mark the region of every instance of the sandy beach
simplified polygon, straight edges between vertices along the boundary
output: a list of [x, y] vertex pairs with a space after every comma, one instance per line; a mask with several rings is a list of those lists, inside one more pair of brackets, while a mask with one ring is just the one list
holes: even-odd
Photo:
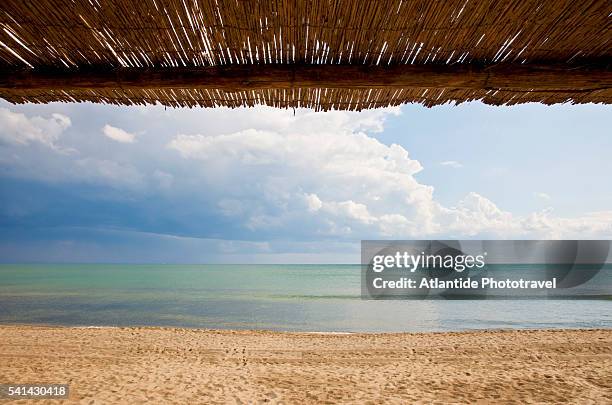
[[412, 334], [333, 334], [203, 330], [164, 328], [91, 328], [24, 326], [1, 326], [0, 331], [0, 383], [70, 383], [70, 403], [404, 403], [408, 402], [471, 403], [476, 402], [559, 403], [612, 403], [612, 330], [503, 331]]

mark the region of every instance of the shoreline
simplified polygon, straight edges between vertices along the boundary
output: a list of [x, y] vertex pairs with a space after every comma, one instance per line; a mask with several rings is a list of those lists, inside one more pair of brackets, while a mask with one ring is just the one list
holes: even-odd
[[51, 329], [75, 329], [79, 330], [96, 329], [113, 329], [124, 330], [128, 329], [141, 330], [178, 330], [206, 332], [255, 333], [306, 335], [377, 335], [435, 335], [479, 333], [532, 332], [589, 332], [591, 331], [612, 332], [612, 328], [599, 327], [595, 328], [573, 327], [530, 328], [526, 327], [510, 328], [493, 328], [471, 329], [418, 331], [312, 331], [291, 330], [246, 328], [208, 328], [185, 326], [149, 325], [78, 325], [62, 324], [40, 323], [4, 323], [0, 322], [0, 330], [4, 328], [23, 328], [32, 329], [36, 328]]
[[353, 333], [345, 334], [153, 327], [93, 327], [26, 325], [0, 325], [0, 383], [45, 383], [70, 384], [70, 403], [110, 402], [131, 403], [151, 402], [178, 403], [310, 403], [331, 402], [335, 403], [494, 402], [537, 402], [604, 403], [612, 401], [612, 329], [492, 330], [418, 333]]

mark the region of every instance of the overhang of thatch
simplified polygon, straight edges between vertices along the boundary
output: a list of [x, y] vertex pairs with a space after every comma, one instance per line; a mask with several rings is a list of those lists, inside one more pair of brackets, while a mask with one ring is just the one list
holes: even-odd
[[250, 106], [260, 104], [282, 107], [309, 107], [317, 109], [361, 109], [415, 102], [428, 106], [474, 100], [496, 105], [531, 102], [552, 103], [612, 103], [612, 4], [611, 0], [550, 1], [528, 0], [290, 0], [286, 1], [206, 0], [3, 0], [0, 4], [0, 97], [14, 103], [65, 101], [87, 101], [117, 104], [159, 103], [170, 106]]

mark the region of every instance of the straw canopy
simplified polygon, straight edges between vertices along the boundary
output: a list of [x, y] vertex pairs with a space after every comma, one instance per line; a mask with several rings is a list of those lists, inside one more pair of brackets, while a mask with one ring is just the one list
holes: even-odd
[[3, 0], [0, 4], [0, 97], [14, 103], [65, 101], [87, 101], [117, 104], [159, 103], [170, 106], [236, 107], [263, 104], [279, 107], [308, 107], [320, 110], [336, 109], [357, 110], [414, 102], [430, 105], [477, 100], [496, 105], [531, 102], [554, 103], [612, 103], [612, 2], [608, 0], [555, 1], [523, 0], [302, 0], [272, 1], [218, 0]]

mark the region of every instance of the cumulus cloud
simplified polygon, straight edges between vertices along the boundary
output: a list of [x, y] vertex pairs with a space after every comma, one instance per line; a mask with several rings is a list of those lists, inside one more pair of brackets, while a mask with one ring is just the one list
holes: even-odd
[[136, 135], [128, 132], [120, 128], [116, 127], [107, 124], [103, 127], [102, 131], [105, 136], [115, 141], [123, 143], [134, 143], [136, 139]]
[[447, 160], [449, 161], [444, 161], [440, 162], [440, 165], [455, 168], [462, 168], [463, 166], [463, 164], [457, 161], [453, 160]]
[[[406, 149], [396, 144], [384, 145], [370, 134], [382, 128], [385, 116], [398, 112], [381, 110], [373, 114], [364, 113], [348, 118], [341, 113], [300, 116], [273, 129], [261, 130], [253, 128], [225, 134], [179, 134], [167, 145], [189, 161], [197, 162], [208, 192], [212, 195], [230, 193], [233, 199], [223, 199], [218, 205], [222, 214], [232, 216], [251, 231], [306, 232], [310, 234], [359, 238], [374, 237], [408, 238], [413, 237], [486, 237], [520, 237], [561, 235], [581, 228], [567, 225], [580, 223], [583, 219], [555, 220], [543, 212], [526, 217], [516, 216], [500, 208], [492, 201], [476, 193], [469, 193], [453, 207], [446, 207], [435, 200], [433, 187], [420, 183], [415, 177], [423, 168], [419, 161], [412, 158]], [[605, 226], [593, 221], [586, 221], [593, 231], [604, 232], [612, 222], [612, 217], [598, 216]], [[447, 161], [440, 164], [451, 167], [462, 167], [458, 161]]]
[[48, 118], [37, 116], [29, 117], [22, 113], [17, 113], [5, 108], [0, 108], [0, 140], [7, 143], [17, 145], [27, 145], [33, 143], [39, 143], [47, 146], [53, 149], [59, 150], [55, 143], [66, 129], [71, 126], [71, 122], [70, 118], [62, 114], [56, 113], [51, 114]]
[[[407, 151], [399, 145], [385, 145], [365, 132], [378, 130], [385, 115], [378, 111], [370, 115], [366, 113], [349, 118], [339, 114], [300, 117], [295, 120], [300, 123], [279, 128], [275, 131], [251, 129], [222, 135], [179, 134], [167, 145], [185, 158], [199, 162], [202, 175], [206, 180], [208, 192], [223, 194], [223, 190], [235, 186], [231, 193], [241, 201], [249, 201], [248, 206], [238, 209], [236, 203], [223, 202], [222, 209], [225, 214], [230, 212], [241, 216], [251, 230], [289, 226], [309, 215], [308, 221], [316, 234], [356, 234], [355, 232], [376, 232], [389, 215], [401, 213], [420, 218], [418, 222], [428, 229], [431, 209], [433, 188], [416, 182], [414, 175], [422, 170], [421, 164], [410, 157]], [[393, 109], [385, 114], [396, 113]]]
[[[317, 113], [301, 110], [295, 113], [266, 107], [241, 110], [199, 110], [197, 114], [182, 110], [160, 110], [158, 114], [143, 115], [134, 126], [151, 134], [130, 148], [108, 144], [99, 133], [103, 124], [119, 117], [111, 115], [90, 126], [89, 132], [70, 127], [70, 118], [60, 114], [35, 117], [0, 109], [0, 141], [0, 170], [13, 176], [32, 178], [42, 182], [87, 183], [103, 190], [93, 195], [107, 197], [110, 188], [123, 199], [112, 207], [121, 214], [111, 215], [100, 210], [101, 221], [119, 227], [199, 238], [312, 241], [332, 240], [346, 242], [369, 238], [440, 238], [491, 237], [495, 238], [612, 237], [612, 212], [602, 212], [563, 219], [549, 210], [523, 215], [516, 215], [483, 195], [472, 192], [452, 204], [442, 204], [437, 198], [433, 187], [418, 180], [418, 174], [427, 169], [401, 145], [383, 143], [377, 137], [388, 118], [401, 113], [398, 108], [379, 109], [374, 111]], [[106, 124], [101, 131], [117, 142], [136, 142], [136, 135]], [[61, 137], [61, 144], [75, 147], [80, 152], [67, 156], [31, 146], [41, 144], [54, 147]], [[444, 161], [442, 166], [459, 167], [457, 161]], [[71, 213], [76, 209], [91, 210], [84, 206], [66, 209]], [[86, 212], [87, 219], [97, 212]]]
[[509, 236], [521, 233], [521, 228], [519, 223], [515, 219], [510, 212], [503, 211], [494, 203], [490, 200], [474, 192], [470, 192], [467, 196], [460, 201], [456, 207], [448, 208], [441, 208], [440, 213], [440, 221], [437, 233], [448, 233], [460, 236], [471, 236], [491, 234], [494, 235], [504, 235]]

